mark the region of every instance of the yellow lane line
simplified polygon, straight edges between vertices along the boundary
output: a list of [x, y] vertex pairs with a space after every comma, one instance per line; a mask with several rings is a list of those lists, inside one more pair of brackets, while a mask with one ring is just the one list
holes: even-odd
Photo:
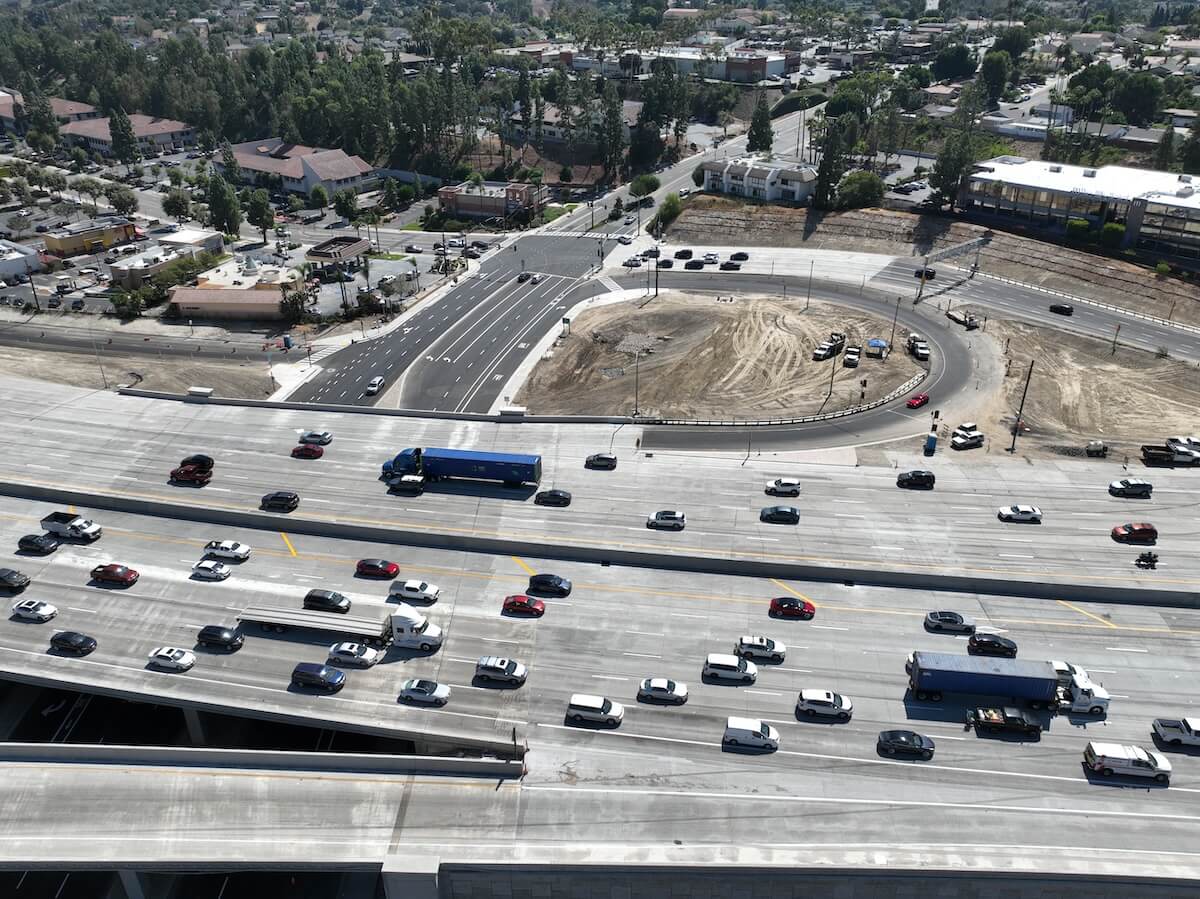
[[512, 560], [525, 571], [528, 575], [532, 576], [536, 574], [536, 571], [520, 558], [516, 556], [511, 556]]
[[796, 597], [808, 602], [814, 605], [814, 607], [820, 607], [815, 601], [779, 580], [774, 578], [769, 578], [772, 583]]
[[1125, 629], [1104, 618], [1079, 607], [1070, 602], [1063, 600], [1056, 600], [1059, 604], [1065, 607], [1094, 620], [1109, 628], [1116, 629]]
[[298, 553], [286, 533], [280, 531], [280, 536], [287, 547], [292, 557], [298, 557]]

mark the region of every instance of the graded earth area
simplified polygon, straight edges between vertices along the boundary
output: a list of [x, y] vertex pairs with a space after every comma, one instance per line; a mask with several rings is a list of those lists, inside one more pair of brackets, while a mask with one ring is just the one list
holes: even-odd
[[[897, 351], [885, 362], [864, 355], [868, 338], [890, 339], [892, 322], [824, 302], [757, 295], [730, 297], [670, 292], [656, 298], [594, 307], [573, 317], [570, 332], [540, 361], [516, 398], [534, 414], [578, 414], [627, 415], [636, 409], [643, 416], [713, 420], [788, 418], [838, 410], [883, 397], [921, 371], [915, 360]], [[865, 350], [858, 368], [844, 367], [842, 354], [828, 361], [813, 361], [813, 349], [833, 331], [847, 334], [847, 346], [859, 345]]]

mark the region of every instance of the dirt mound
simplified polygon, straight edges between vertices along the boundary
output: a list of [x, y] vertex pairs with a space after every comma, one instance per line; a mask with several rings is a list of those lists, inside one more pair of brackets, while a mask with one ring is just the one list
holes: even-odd
[[[629, 414], [637, 403], [640, 414], [673, 418], [727, 419], [782, 418], [844, 408], [886, 394], [918, 372], [916, 362], [897, 353], [885, 364], [864, 357], [858, 369], [843, 368], [840, 361], [812, 361], [813, 347], [834, 330], [847, 332], [849, 344], [865, 345], [867, 338], [889, 335], [891, 322], [814, 301], [806, 311], [804, 301], [764, 297], [740, 297], [733, 303], [706, 295], [682, 295], [664, 294], [641, 309], [638, 303], [615, 304], [588, 310], [573, 319], [571, 331], [535, 369], [516, 399], [537, 414]], [[830, 373], [833, 377], [833, 396], [829, 397]]]
[[[766, 204], [756, 205], [716, 196], [698, 196], [688, 200], [683, 213], [668, 230], [673, 242], [700, 244], [724, 244], [729, 234], [741, 234], [750, 245], [849, 250], [917, 256], [981, 236], [987, 228], [948, 216], [918, 215], [891, 210], [873, 209], [836, 213]], [[981, 271], [1143, 312], [1153, 316], [1200, 325], [1200, 293], [1193, 284], [1173, 278], [1160, 279], [1141, 266], [998, 231], [980, 255]]]

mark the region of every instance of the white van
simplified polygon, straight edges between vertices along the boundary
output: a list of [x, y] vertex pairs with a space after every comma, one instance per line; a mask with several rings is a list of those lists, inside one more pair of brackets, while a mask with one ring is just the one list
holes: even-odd
[[702, 675], [713, 679], [734, 681], [742, 683], [754, 683], [757, 676], [757, 666], [752, 662], [734, 655], [713, 653], [708, 655], [703, 667]]
[[613, 726], [619, 725], [623, 719], [624, 708], [621, 704], [614, 702], [603, 696], [587, 694], [573, 694], [570, 698], [566, 715], [568, 720], [574, 723], [581, 723], [588, 722]]
[[777, 750], [779, 743], [779, 733], [775, 728], [759, 719], [728, 717], [722, 743], [727, 746], [741, 746], [758, 749]]
[[1089, 742], [1083, 755], [1085, 765], [1092, 771], [1106, 777], [1121, 775], [1148, 777], [1166, 785], [1169, 781], [1172, 769], [1171, 763], [1160, 753], [1132, 745], [1098, 742]]

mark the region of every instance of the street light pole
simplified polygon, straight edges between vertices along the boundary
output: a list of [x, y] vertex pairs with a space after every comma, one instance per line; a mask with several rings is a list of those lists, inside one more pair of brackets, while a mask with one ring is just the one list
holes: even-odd
[[1034, 364], [1034, 360], [1031, 359], [1019, 407], [1016, 421], [1014, 424], [1012, 442], [1007, 451], [1011, 453], [1015, 453], [1015, 446], [1022, 420], [1024, 407]]
[[635, 352], [635, 408], [633, 413], [633, 417], [639, 416], [640, 376], [640, 349]]
[[897, 329], [898, 312], [900, 304], [901, 297], [898, 296], [896, 300], [891, 336], [888, 344], [887, 353], [884, 357], [884, 362], [890, 354], [892, 346], [894, 345], [896, 329]]

